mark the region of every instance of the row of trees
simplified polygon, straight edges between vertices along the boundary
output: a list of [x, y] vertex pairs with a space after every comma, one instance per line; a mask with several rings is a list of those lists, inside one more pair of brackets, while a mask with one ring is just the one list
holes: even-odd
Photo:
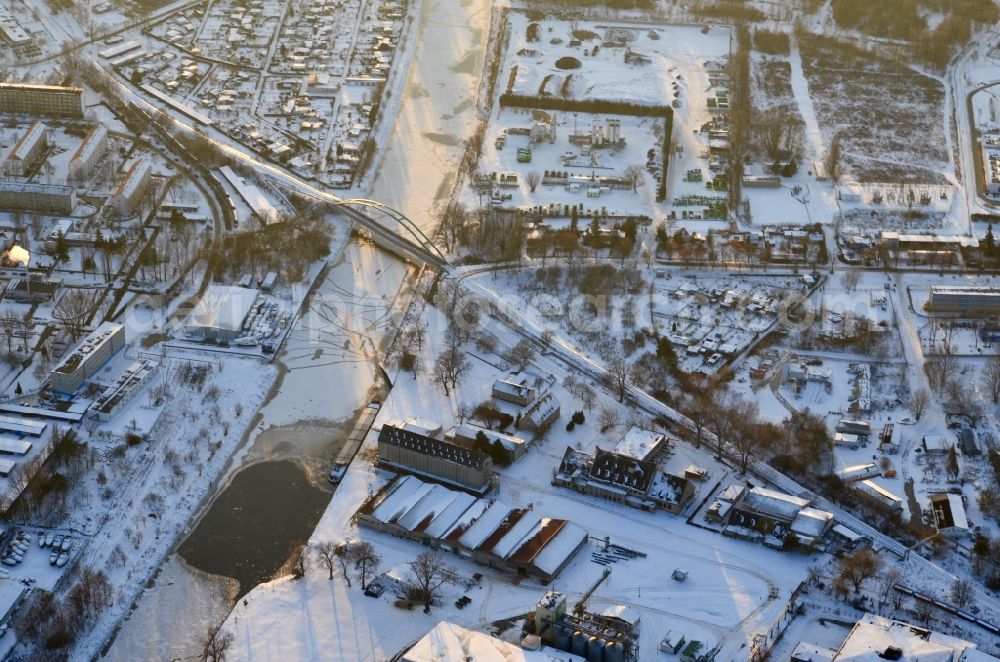
[[277, 222], [251, 230], [228, 235], [224, 239], [221, 251], [214, 257], [217, 274], [233, 281], [246, 272], [262, 275], [269, 271], [276, 271], [288, 282], [299, 282], [304, 276], [308, 265], [329, 255], [329, 244], [332, 237], [330, 226], [319, 212], [307, 215], [297, 214], [284, 217]]
[[82, 630], [95, 620], [98, 615], [112, 604], [112, 588], [107, 576], [102, 572], [84, 568], [79, 572], [77, 580], [67, 593], [65, 599], [60, 600], [51, 592], [43, 590], [33, 591], [25, 606], [16, 612], [12, 625], [20, 642], [34, 642], [47, 660], [67, 659], [67, 651]]
[[[316, 545], [316, 553], [320, 562], [328, 571], [328, 579], [333, 581], [335, 568], [339, 567], [348, 587], [352, 586], [352, 576], [358, 580], [362, 591], [366, 590], [378, 573], [382, 559], [371, 543], [360, 541], [337, 543], [326, 541]], [[430, 613], [431, 607], [440, 601], [444, 584], [454, 581], [457, 575], [454, 569], [445, 562], [443, 556], [437, 552], [423, 552], [408, 564], [409, 574], [407, 583], [404, 589], [407, 600], [423, 604], [425, 613]], [[302, 554], [298, 561], [298, 575], [303, 577], [308, 569]]]

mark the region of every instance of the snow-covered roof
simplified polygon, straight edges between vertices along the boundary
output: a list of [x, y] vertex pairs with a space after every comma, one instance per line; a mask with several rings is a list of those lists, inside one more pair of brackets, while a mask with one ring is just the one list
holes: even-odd
[[623, 605], [611, 605], [602, 610], [601, 615], [607, 617], [616, 618], [628, 623], [634, 627], [640, 620], [640, 613], [635, 609], [631, 607]]
[[801, 660], [805, 662], [832, 662], [836, 653], [836, 651], [807, 642], [800, 642], [793, 651], [790, 659], [797, 660]]
[[440, 485], [435, 484], [403, 515], [398, 519], [397, 524], [403, 528], [410, 531], [425, 529], [434, 519], [451, 505], [459, 494]]
[[672, 504], [680, 504], [682, 500], [687, 483], [687, 479], [660, 471], [654, 473], [652, 482], [648, 491], [649, 496], [662, 502]]
[[67, 375], [73, 374], [82, 364], [99, 351], [115, 337], [119, 334], [124, 332], [124, 326], [111, 322], [105, 321], [90, 333], [75, 350], [64, 357], [52, 372]]
[[848, 481], [859, 480], [878, 475], [881, 473], [877, 465], [873, 463], [854, 465], [837, 470], [836, 474], [841, 480]]
[[189, 330], [196, 331], [200, 329], [212, 328], [230, 332], [238, 332], [259, 295], [259, 290], [232, 286], [210, 285], [205, 293], [187, 319], [186, 326]]
[[863, 480], [856, 484], [856, 488], [881, 501], [894, 507], [901, 507], [902, 503], [902, 499], [889, 491], [870, 480]]
[[647, 459], [651, 453], [659, 448], [666, 440], [666, 435], [654, 431], [646, 430], [633, 426], [628, 431], [612, 450], [613, 453], [641, 460]]
[[449, 526], [443, 535], [444, 539], [453, 540], [459, 539], [478, 519], [492, 504], [492, 500], [482, 499], [478, 499], [464, 512], [460, 515], [450, 527]]
[[506, 558], [514, 552], [527, 537], [541, 527], [541, 519], [529, 512], [512, 511], [511, 519], [516, 518], [512, 525], [488, 551], [502, 558]]
[[537, 425], [542, 423], [549, 419], [560, 407], [560, 403], [552, 393], [548, 392], [537, 400], [526, 412], [525, 416], [529, 418]]
[[754, 487], [747, 493], [741, 504], [741, 508], [748, 508], [763, 514], [781, 517], [790, 520], [794, 518], [802, 508], [808, 505], [808, 500], [760, 487]]
[[419, 418], [412, 418], [405, 421], [394, 419], [387, 420], [384, 424], [395, 428], [400, 429], [430, 437], [434, 437], [440, 433], [442, 426], [438, 423], [427, 419]]
[[964, 505], [960, 495], [948, 493], [942, 493], [930, 496], [931, 509], [934, 514], [936, 524], [939, 529], [962, 530], [969, 529]]
[[530, 651], [480, 632], [467, 629], [449, 622], [442, 621], [416, 643], [410, 650], [403, 654], [400, 662], [466, 662], [471, 659], [477, 662], [584, 662], [584, 658], [561, 651], [545, 647], [537, 651]]
[[490, 506], [463, 534], [458, 540], [461, 544], [471, 549], [476, 549], [496, 530], [513, 509], [511, 506], [495, 500]]
[[642, 492], [647, 492], [657, 470], [653, 463], [644, 461], [598, 449], [590, 470], [589, 478], [631, 490]]
[[469, 494], [464, 492], [458, 492], [452, 502], [435, 517], [424, 529], [424, 533], [434, 538], [440, 538], [455, 525], [477, 500], [476, 498]]
[[100, 146], [107, 136], [108, 132], [106, 127], [102, 125], [95, 125], [88, 132], [71, 159], [71, 163], [79, 160], [83, 161], [87, 161]]
[[556, 572], [587, 538], [588, 534], [581, 526], [571, 522], [565, 522], [556, 535], [533, 558], [532, 565], [547, 575], [553, 576]]
[[492, 387], [494, 394], [498, 393], [505, 394], [519, 398], [528, 396], [532, 389], [532, 383], [536, 380], [536, 376], [526, 372], [520, 371], [515, 371], [509, 373], [503, 377], [495, 380]]
[[866, 614], [854, 627], [835, 657], [833, 662], [879, 662], [885, 659], [884, 654], [888, 648], [895, 647], [902, 652], [901, 660], [918, 660], [922, 662], [953, 662], [955, 656], [975, 646], [969, 642], [953, 637], [929, 631], [921, 627], [871, 614]]
[[144, 157], [140, 157], [130, 167], [114, 195], [126, 199], [131, 199], [141, 187], [145, 185], [146, 179], [152, 172], [152, 164], [150, 160]]
[[810, 507], [806, 507], [801, 510], [792, 522], [790, 526], [790, 530], [800, 537], [806, 537], [813, 538], [822, 535], [833, 519], [833, 515], [831, 513]]
[[15, 145], [7, 159], [10, 160], [26, 160], [39, 141], [44, 138], [47, 127], [40, 122], [35, 122]]
[[728, 486], [721, 492], [719, 494], [717, 498], [723, 501], [733, 502], [742, 496], [746, 489], [745, 486], [734, 483]]
[[947, 452], [953, 445], [944, 435], [925, 435], [922, 440], [925, 448], [928, 452]]
[[375, 508], [372, 514], [373, 518], [384, 523], [394, 522], [401, 517], [431, 489], [432, 484], [426, 483], [413, 476], [408, 475], [399, 478], [395, 481], [390, 491]]
[[498, 440], [504, 448], [510, 451], [514, 451], [526, 443], [525, 439], [512, 435], [505, 434], [497, 431], [491, 430], [469, 423], [465, 423], [454, 427], [445, 434], [446, 438], [451, 438], [458, 437], [468, 439], [475, 439], [481, 432], [491, 444]]

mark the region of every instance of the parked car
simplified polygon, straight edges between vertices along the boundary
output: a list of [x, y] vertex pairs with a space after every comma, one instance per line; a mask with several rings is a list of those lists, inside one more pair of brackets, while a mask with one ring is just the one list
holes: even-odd
[[340, 482], [346, 472], [348, 465], [344, 463], [336, 463], [329, 473], [328, 479], [331, 484], [336, 484]]

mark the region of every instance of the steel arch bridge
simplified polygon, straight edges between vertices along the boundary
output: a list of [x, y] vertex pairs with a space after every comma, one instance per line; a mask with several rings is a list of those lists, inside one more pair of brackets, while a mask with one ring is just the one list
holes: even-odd
[[[444, 254], [419, 226], [399, 211], [380, 202], [363, 198], [343, 199], [331, 193], [308, 186], [297, 186], [271, 180], [273, 184], [288, 188], [314, 199], [320, 204], [326, 204], [336, 208], [350, 219], [370, 231], [375, 241], [382, 247], [432, 267], [441, 272], [450, 272], [453, 268]], [[381, 218], [387, 218], [389, 222], [380, 221], [372, 212], [376, 212]]]

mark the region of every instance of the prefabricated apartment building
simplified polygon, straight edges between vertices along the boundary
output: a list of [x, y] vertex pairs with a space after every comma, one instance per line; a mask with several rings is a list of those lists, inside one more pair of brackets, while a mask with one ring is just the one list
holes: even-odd
[[50, 380], [52, 391], [66, 395], [72, 395], [116, 353], [125, 343], [125, 330], [123, 325], [109, 322], [104, 322], [87, 336], [78, 348], [65, 357], [51, 372]]

